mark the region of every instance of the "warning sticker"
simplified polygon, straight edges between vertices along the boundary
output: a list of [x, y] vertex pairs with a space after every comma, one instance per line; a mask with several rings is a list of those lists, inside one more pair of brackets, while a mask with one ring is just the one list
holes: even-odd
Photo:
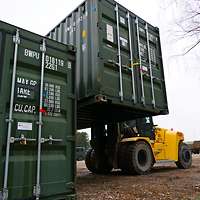
[[122, 37], [120, 37], [121, 45], [125, 47], [127, 47], [128, 43], [128, 40]]
[[114, 42], [113, 31], [113, 27], [110, 25], [108, 23], [106, 27], [107, 31], [107, 40], [111, 42]]
[[124, 18], [120, 16], [120, 22], [123, 24], [125, 24], [125, 18]]
[[21, 130], [32, 131], [32, 123], [24, 122], [18, 122], [17, 126], [17, 130]]

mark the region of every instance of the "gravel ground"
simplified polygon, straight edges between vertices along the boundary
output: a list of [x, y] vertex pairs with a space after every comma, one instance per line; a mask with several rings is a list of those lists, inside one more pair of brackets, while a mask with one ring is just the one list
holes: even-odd
[[83, 161], [77, 162], [77, 187], [78, 199], [83, 200], [200, 200], [200, 156], [198, 155], [193, 156], [193, 163], [191, 168], [186, 170], [178, 169], [174, 163], [156, 164], [152, 171], [149, 175], [137, 176], [127, 176], [122, 174], [121, 171], [114, 171], [110, 174], [105, 176], [103, 175], [95, 175], [88, 171]]

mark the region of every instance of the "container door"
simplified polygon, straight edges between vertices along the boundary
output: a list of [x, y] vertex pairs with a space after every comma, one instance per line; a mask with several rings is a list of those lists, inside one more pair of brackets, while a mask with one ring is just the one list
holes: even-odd
[[[19, 30], [18, 30], [14, 37], [8, 33], [6, 38], [7, 46], [14, 46], [13, 52], [9, 48], [5, 49], [7, 57], [4, 66], [4, 70], [3, 87], [8, 89], [5, 92], [6, 101], [5, 103], [6, 107], [4, 117], [7, 121], [7, 125], [4, 125], [4, 136], [3, 141], [6, 141], [3, 147], [5, 156], [3, 160], [4, 168], [3, 173], [4, 177], [2, 193], [5, 199], [16, 200], [37, 198], [35, 199], [61, 199], [74, 192], [74, 128], [74, 100], [72, 94], [74, 92], [72, 81], [74, 66], [74, 62], [73, 57], [67, 56], [67, 48], [60, 51], [49, 47], [48, 41], [43, 40], [37, 36], [38, 40], [37, 42], [30, 39], [25, 39]], [[27, 38], [32, 38], [34, 35], [27, 34]], [[12, 41], [14, 38], [14, 45]]]
[[[140, 73], [141, 93], [141, 102], [145, 105], [152, 105], [155, 109], [155, 97], [154, 80], [152, 70], [152, 64], [151, 60], [154, 59], [155, 62], [155, 52], [151, 51], [153, 50], [152, 45], [150, 49], [149, 35], [149, 31], [148, 24], [143, 22], [142, 24], [139, 20], [137, 16], [135, 22], [136, 25], [137, 39], [138, 52], [139, 64], [138, 62]], [[139, 33], [142, 31], [143, 35]]]
[[137, 47], [135, 41], [135, 29], [132, 24], [135, 24], [135, 20], [130, 13], [115, 2], [106, 1], [102, 1], [99, 5], [99, 12], [101, 21], [100, 30], [100, 46], [101, 44], [100, 54], [103, 58], [103, 64], [104, 68], [103, 81], [104, 84], [102, 89], [103, 93], [119, 101], [115, 103], [122, 103], [125, 105], [133, 106], [134, 104], [141, 103], [138, 97], [139, 94], [137, 82], [138, 82], [138, 73], [137, 64], [138, 62], [135, 56], [135, 52]]
[[161, 50], [160, 46], [159, 33], [158, 29], [152, 26], [123, 7], [115, 2], [104, 0], [99, 3], [99, 16], [101, 21], [99, 30], [100, 40], [100, 56], [102, 60], [104, 68], [103, 81], [104, 86], [102, 89], [102, 93], [107, 94], [112, 97], [118, 97], [122, 103], [125, 103], [125, 105], [138, 104], [151, 109], [160, 108], [166, 108], [166, 97], [164, 79]]
[[139, 90], [141, 98], [140, 99], [144, 106], [148, 106], [157, 109], [165, 110], [167, 107], [167, 102], [165, 85], [163, 67], [162, 61], [162, 57], [160, 45], [159, 32], [158, 28], [152, 26], [143, 20], [135, 16], [136, 41], [137, 47], [136, 55], [135, 55], [138, 59], [138, 67], [140, 76], [139, 80], [138, 85], [140, 85], [140, 90]]
[[133, 43], [129, 43], [129, 39], [133, 39], [132, 30], [127, 29], [130, 27], [130, 20], [128, 26], [128, 13], [121, 10], [117, 3], [111, 5], [111, 2], [106, 1], [102, 1], [99, 5], [99, 12], [101, 21], [100, 26], [100, 54], [103, 59], [103, 85], [102, 92], [109, 95], [111, 97], [118, 99], [121, 103], [126, 102], [131, 103], [136, 103], [136, 98], [135, 79], [135, 69], [130, 66], [133, 65], [134, 61], [132, 47]]

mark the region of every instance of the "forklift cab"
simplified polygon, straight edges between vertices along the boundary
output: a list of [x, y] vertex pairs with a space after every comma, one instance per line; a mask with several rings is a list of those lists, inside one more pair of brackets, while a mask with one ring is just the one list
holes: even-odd
[[121, 132], [124, 138], [128, 137], [148, 137], [153, 140], [154, 138], [155, 140], [154, 126], [152, 117], [147, 117], [143, 118], [139, 118], [134, 120], [126, 121], [121, 124]]

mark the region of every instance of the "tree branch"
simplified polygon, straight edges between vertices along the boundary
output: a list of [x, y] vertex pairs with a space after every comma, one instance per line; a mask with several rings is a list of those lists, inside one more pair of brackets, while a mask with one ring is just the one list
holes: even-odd
[[185, 55], [191, 51], [193, 49], [200, 43], [200, 39], [193, 45], [191, 45], [193, 46], [189, 48], [183, 55]]

